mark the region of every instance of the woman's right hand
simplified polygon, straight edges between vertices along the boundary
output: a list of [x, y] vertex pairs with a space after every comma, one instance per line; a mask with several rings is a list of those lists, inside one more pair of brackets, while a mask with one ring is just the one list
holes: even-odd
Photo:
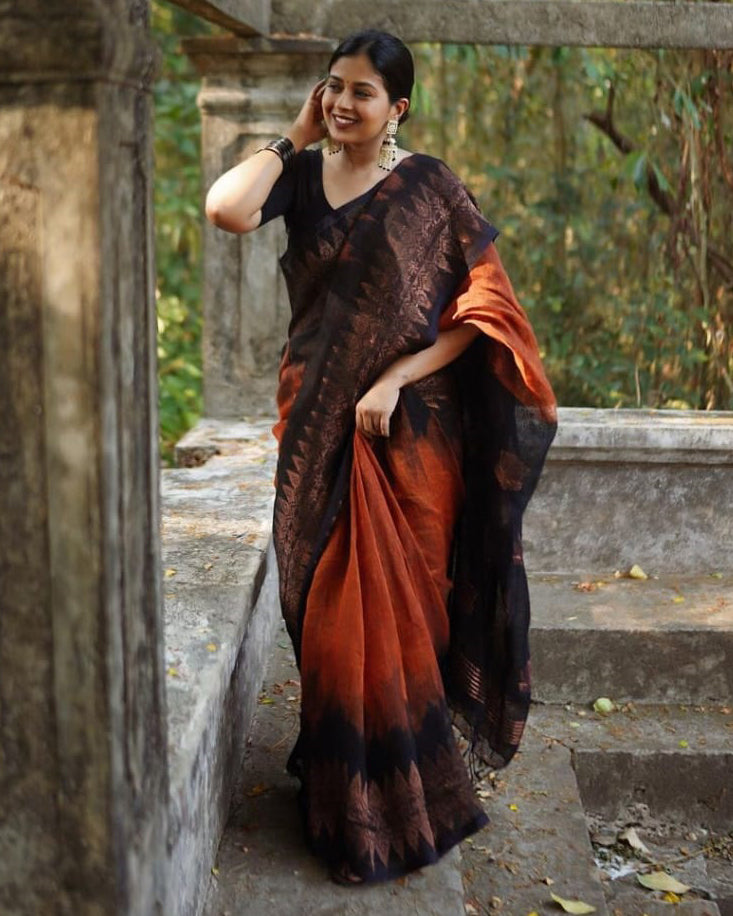
[[288, 134], [297, 147], [304, 147], [321, 141], [327, 134], [323, 120], [322, 99], [327, 79], [323, 78], [311, 90], [303, 105]]

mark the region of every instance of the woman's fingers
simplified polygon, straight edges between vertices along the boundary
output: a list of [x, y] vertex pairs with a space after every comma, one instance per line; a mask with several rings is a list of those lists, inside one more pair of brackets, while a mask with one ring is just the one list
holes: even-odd
[[321, 140], [325, 134], [325, 128], [323, 124], [322, 97], [325, 86], [326, 80], [322, 79], [311, 88], [298, 116], [295, 122], [307, 145]]
[[389, 437], [390, 414], [365, 411], [361, 411], [357, 410], [356, 424], [359, 431], [369, 436], [378, 436]]
[[356, 406], [356, 424], [358, 430], [369, 436], [389, 436], [390, 419], [395, 409], [399, 396], [399, 387], [391, 385], [378, 383], [369, 389]]

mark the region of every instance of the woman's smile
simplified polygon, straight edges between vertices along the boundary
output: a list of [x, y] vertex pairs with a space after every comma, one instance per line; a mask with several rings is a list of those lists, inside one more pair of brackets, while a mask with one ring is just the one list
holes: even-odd
[[354, 118], [349, 117], [342, 115], [332, 114], [333, 122], [337, 127], [345, 129], [352, 126], [358, 122], [358, 120]]

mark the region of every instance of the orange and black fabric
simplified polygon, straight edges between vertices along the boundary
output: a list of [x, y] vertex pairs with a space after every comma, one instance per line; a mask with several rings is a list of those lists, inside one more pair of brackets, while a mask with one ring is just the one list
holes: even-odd
[[[282, 261], [294, 313], [280, 373], [278, 438], [280, 442], [274, 527], [283, 614], [296, 651], [302, 682], [301, 730], [288, 767], [301, 779], [301, 800], [307, 841], [333, 868], [344, 866], [366, 881], [385, 880], [432, 862], [487, 821], [452, 733], [456, 713], [482, 757], [498, 768], [508, 762], [519, 743], [530, 700], [528, 588], [522, 558], [521, 521], [555, 430], [555, 403], [529, 322], [515, 298], [493, 244], [497, 231], [481, 216], [467, 190], [441, 161], [418, 153], [402, 161], [375, 189], [341, 208], [326, 207], [317, 219], [289, 217], [289, 246]], [[402, 390], [388, 439], [369, 439], [355, 432], [355, 405], [378, 376], [398, 357], [431, 345], [439, 331], [469, 322], [482, 332], [455, 363]]]

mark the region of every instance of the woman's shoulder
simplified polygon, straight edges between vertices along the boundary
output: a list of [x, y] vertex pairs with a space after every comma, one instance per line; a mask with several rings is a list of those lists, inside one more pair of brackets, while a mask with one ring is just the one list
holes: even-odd
[[411, 161], [414, 167], [419, 169], [425, 173], [439, 177], [448, 183], [466, 187], [459, 176], [441, 159], [432, 155], [420, 152], [414, 152], [405, 157]]
[[462, 180], [442, 159], [425, 153], [415, 152], [406, 157], [406, 161], [410, 161], [413, 168], [417, 169], [436, 192], [446, 197], [449, 202], [455, 203], [467, 197], [475, 203], [473, 196]]
[[322, 150], [319, 148], [311, 148], [307, 147], [297, 154], [294, 160], [294, 168], [296, 172], [308, 174], [319, 171], [322, 163]]

